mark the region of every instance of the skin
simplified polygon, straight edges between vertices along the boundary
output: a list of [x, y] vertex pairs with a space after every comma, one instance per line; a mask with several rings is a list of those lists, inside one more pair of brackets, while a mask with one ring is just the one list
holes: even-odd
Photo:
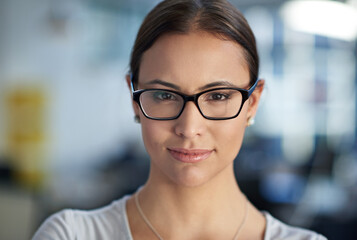
[[[140, 204], [145, 214], [156, 229], [164, 239], [232, 239], [243, 218], [245, 207], [245, 200], [235, 180], [233, 169], [233, 162], [240, 149], [248, 119], [255, 115], [264, 85], [262, 80], [244, 106], [238, 117], [233, 119], [220, 121], [207, 120], [200, 114], [193, 102], [188, 102], [182, 115], [177, 120], [161, 121], [147, 119], [140, 110], [137, 104], [133, 102], [134, 113], [140, 117], [144, 144], [151, 158], [151, 165], [149, 179], [140, 192]], [[188, 95], [194, 94], [213, 87], [207, 85], [213, 83], [219, 87], [230, 87], [249, 88], [249, 70], [240, 45], [231, 41], [219, 39], [213, 35], [205, 32], [194, 31], [187, 34], [167, 34], [160, 37], [151, 48], [144, 53], [140, 67], [138, 89], [159, 88], [177, 90]], [[240, 235], [240, 239], [263, 239], [265, 226], [265, 218], [249, 203], [248, 219]], [[132, 197], [127, 203], [127, 210], [130, 227], [134, 239], [157, 239], [139, 215]], [[209, 157], [197, 163], [186, 163], [176, 160], [170, 152], [171, 148], [176, 148], [190, 150], [195, 149], [206, 150], [210, 152]], [[161, 79], [164, 83], [151, 83], [155, 79]], [[127, 78], [128, 86], [131, 80]]]

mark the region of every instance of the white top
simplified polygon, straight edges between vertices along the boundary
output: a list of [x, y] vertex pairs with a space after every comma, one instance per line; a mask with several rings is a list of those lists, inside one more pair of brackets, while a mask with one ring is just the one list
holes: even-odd
[[[126, 212], [126, 201], [131, 196], [127, 195], [120, 199], [113, 202], [109, 205], [95, 210], [86, 211], [80, 210], [64, 210], [53, 215], [45, 221], [35, 234], [32, 240], [104, 240], [108, 240], [112, 239], [119, 240], [133, 240], [130, 230], [129, 224]], [[268, 212], [263, 212], [267, 222], [264, 240], [327, 240], [325, 237], [312, 231], [290, 226], [285, 224], [274, 218]]]

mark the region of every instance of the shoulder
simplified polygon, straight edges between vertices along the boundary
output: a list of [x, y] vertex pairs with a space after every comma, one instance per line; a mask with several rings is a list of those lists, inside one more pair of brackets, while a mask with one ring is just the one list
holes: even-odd
[[34, 235], [33, 240], [41, 240], [45, 239], [58, 240], [83, 239], [122, 239], [124, 240], [131, 239], [125, 208], [126, 201], [129, 196], [124, 197], [111, 203], [111, 204], [101, 208], [87, 211], [83, 210], [77, 210], [69, 209], [63, 210], [49, 217], [41, 226]]
[[325, 237], [317, 233], [310, 230], [305, 229], [291, 226], [284, 223], [278, 220], [272, 216], [267, 212], [263, 212], [264, 215], [267, 221], [266, 226], [266, 230], [264, 240], [278, 240], [282, 239], [287, 240], [327, 240]]

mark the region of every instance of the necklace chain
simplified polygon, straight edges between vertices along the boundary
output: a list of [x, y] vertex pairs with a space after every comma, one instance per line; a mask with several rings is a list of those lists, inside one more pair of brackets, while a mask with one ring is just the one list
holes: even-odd
[[[139, 190], [135, 195], [135, 203], [140, 215], [144, 221], [151, 230], [157, 237], [160, 240], [164, 240], [157, 231], [152, 225], [148, 219], [143, 212], [139, 202]], [[248, 201], [246, 197], [244, 195], [245, 201], [245, 207], [243, 219], [238, 228], [233, 238], [233, 240], [237, 240], [242, 229], [245, 224], [248, 214]]]

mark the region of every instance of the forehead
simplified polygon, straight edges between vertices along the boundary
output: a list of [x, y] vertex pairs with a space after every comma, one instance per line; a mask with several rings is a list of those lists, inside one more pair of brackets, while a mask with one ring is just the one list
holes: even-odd
[[143, 55], [139, 72], [139, 85], [143, 84], [154, 79], [158, 79], [174, 83], [185, 88], [199, 87], [213, 81], [221, 80], [228, 81], [238, 86], [242, 86], [249, 83], [249, 72], [247, 63], [244, 56], [242, 47], [233, 41], [220, 39], [212, 34], [205, 32], [193, 32], [186, 34], [166, 34], [160, 37]]

